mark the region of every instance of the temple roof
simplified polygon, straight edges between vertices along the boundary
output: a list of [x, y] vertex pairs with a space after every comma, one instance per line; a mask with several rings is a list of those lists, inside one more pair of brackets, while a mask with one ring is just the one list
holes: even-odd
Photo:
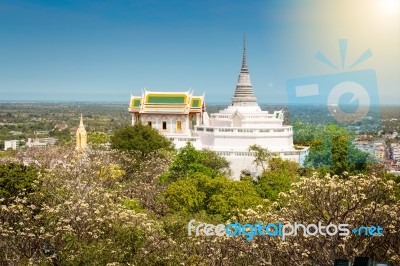
[[178, 113], [201, 112], [204, 108], [204, 96], [193, 96], [193, 92], [191, 90], [186, 92], [154, 92], [143, 90], [142, 92], [142, 96], [131, 96], [130, 109], [131, 112], [148, 113]]
[[238, 81], [235, 91], [234, 96], [232, 99], [232, 106], [258, 106], [257, 101], [254, 95], [247, 64], [246, 51], [246, 42], [245, 37], [244, 35], [243, 46], [243, 54], [242, 65], [241, 70], [239, 74]]

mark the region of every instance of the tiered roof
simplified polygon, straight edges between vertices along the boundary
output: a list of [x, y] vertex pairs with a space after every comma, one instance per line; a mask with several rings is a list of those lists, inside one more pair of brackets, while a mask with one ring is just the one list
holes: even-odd
[[232, 106], [245, 106], [243, 107], [252, 106], [258, 106], [256, 98], [254, 95], [249, 72], [247, 64], [246, 53], [246, 43], [245, 38], [244, 36], [243, 45], [243, 57], [241, 70], [239, 74], [238, 81], [235, 91], [234, 96], [232, 99]]
[[186, 92], [153, 92], [145, 90], [142, 90], [142, 96], [131, 96], [129, 111], [131, 112], [144, 113], [152, 113], [175, 114], [182, 114], [195, 113], [204, 111], [205, 107], [204, 100], [204, 96], [193, 96], [193, 91], [190, 90]]

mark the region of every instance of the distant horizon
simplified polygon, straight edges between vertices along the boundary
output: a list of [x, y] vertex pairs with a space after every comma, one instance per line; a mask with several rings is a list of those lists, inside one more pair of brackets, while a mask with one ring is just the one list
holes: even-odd
[[375, 73], [379, 99], [382, 104], [397, 104], [400, 100], [400, 61], [393, 58], [400, 58], [400, 9], [396, 0], [391, 0], [394, 6], [389, 9], [382, 0], [345, 0], [329, 1], [307, 0], [270, 1], [256, 0], [248, 2], [235, 0], [205, 1], [160, 0], [148, 1], [56, 1], [2, 0], [0, 6], [0, 100], [15, 101], [129, 101], [129, 94], [139, 95], [142, 87], [155, 91], [184, 91], [192, 88], [198, 96], [204, 93], [213, 102], [227, 102], [233, 95], [242, 62], [243, 38], [245, 33], [246, 39], [247, 62], [255, 95], [259, 101], [277, 104], [288, 102], [287, 82], [292, 79], [313, 77], [317, 83], [324, 77], [371, 70]]
[[[23, 100], [0, 100], [0, 104], [6, 103], [10, 104], [11, 103], [22, 104], [26, 103], [39, 104], [43, 103], [44, 104], [77, 104], [81, 103], [84, 104], [104, 104], [102, 103], [111, 104], [125, 104], [129, 107], [129, 101], [106, 101], [102, 100], [92, 101], [71, 101], [67, 100], [63, 101], [43, 100], [32, 101], [30, 100], [25, 101]], [[326, 106], [326, 104], [320, 103], [311, 104], [297, 103], [290, 103], [292, 104], [284, 103], [276, 103], [260, 102], [256, 102], [260, 105], [273, 105], [296, 106]], [[231, 104], [231, 102], [208, 101], [206, 100], [204, 105], [227, 105], [227, 106]], [[373, 107], [378, 106], [400, 106], [400, 103], [394, 104], [388, 103], [390, 104], [369, 105]], [[365, 104], [360, 106], [366, 106]]]

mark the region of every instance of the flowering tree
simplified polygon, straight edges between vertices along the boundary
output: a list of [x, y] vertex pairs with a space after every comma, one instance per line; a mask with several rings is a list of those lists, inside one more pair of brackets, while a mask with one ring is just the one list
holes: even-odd
[[[26, 154], [36, 166], [37, 176], [29, 181], [29, 187], [22, 186], [6, 197], [0, 195], [0, 265], [85, 265], [89, 264], [104, 265], [153, 265], [157, 264], [176, 265], [331, 265], [335, 258], [353, 258], [357, 256], [369, 256], [376, 260], [389, 261], [394, 265], [400, 264], [400, 203], [395, 194], [399, 187], [390, 178], [374, 175], [361, 175], [350, 176], [345, 172], [338, 176], [327, 175], [321, 178], [320, 174], [301, 178], [297, 174], [297, 166], [283, 162], [279, 159], [271, 160], [268, 173], [278, 173], [265, 179], [266, 183], [262, 186], [249, 180], [234, 182], [221, 177], [212, 178], [203, 172], [173, 181], [168, 186], [160, 182], [160, 177], [169, 171], [176, 154], [170, 151], [155, 151], [143, 157], [124, 152], [103, 149], [90, 151], [85, 154], [69, 149], [55, 147], [41, 150], [29, 150]], [[221, 223], [226, 216], [229, 220], [225, 223], [237, 222], [244, 224], [266, 223], [337, 224], [349, 224], [350, 229], [362, 226], [379, 226], [383, 228], [383, 236], [349, 235], [304, 236], [301, 230], [297, 236], [289, 236], [283, 241], [280, 237], [256, 236], [248, 242], [245, 237], [209, 236], [188, 237], [187, 224], [193, 217], [198, 221]], [[259, 189], [271, 188], [277, 194], [281, 184], [273, 183], [281, 175], [291, 174], [296, 182], [279, 193], [275, 201], [261, 200]], [[200, 169], [197, 164], [190, 169]], [[249, 207], [253, 209], [241, 210]]]
[[[135, 198], [139, 200], [141, 206], [149, 211], [161, 215], [165, 214], [166, 210], [166, 205], [162, 199], [162, 193], [165, 191], [166, 185], [160, 182], [161, 175], [166, 172], [176, 153], [170, 151], [160, 150], [149, 154], [138, 162], [136, 159], [128, 154], [123, 154], [119, 159], [123, 168], [126, 169], [127, 173], [125, 177], [124, 188], [124, 195], [130, 198]], [[135, 164], [135, 168], [131, 166]]]
[[[75, 265], [93, 263], [101, 265], [116, 262], [127, 262], [137, 264], [150, 264], [160, 260], [167, 260], [167, 252], [172, 243], [158, 222], [149, 218], [146, 213], [139, 213], [132, 209], [130, 205], [125, 204], [127, 199], [123, 194], [123, 185], [117, 180], [121, 178], [119, 166], [110, 163], [112, 156], [106, 153], [95, 156], [78, 156], [71, 151], [66, 151], [41, 172], [33, 184], [33, 192], [22, 190], [20, 194], [12, 198], [10, 203], [0, 203], [0, 264], [41, 264], [45, 263]], [[112, 185], [103, 177], [107, 171], [111, 173], [117, 172]]]
[[330, 236], [305, 236], [301, 234], [288, 237], [284, 242], [280, 237], [258, 236], [249, 241], [242, 237], [215, 237], [205, 236], [192, 239], [192, 245], [186, 250], [188, 261], [196, 258], [209, 264], [220, 264], [227, 265], [235, 263], [242, 264], [263, 265], [332, 265], [335, 258], [347, 258], [352, 259], [357, 256], [368, 256], [381, 261], [390, 261], [395, 265], [400, 264], [400, 236], [399, 232], [400, 224], [400, 203], [395, 197], [393, 192], [394, 182], [390, 181], [386, 182], [379, 178], [360, 175], [350, 177], [346, 180], [337, 177], [328, 175], [321, 179], [316, 176], [305, 178], [294, 184], [289, 192], [281, 194], [277, 202], [269, 202], [253, 210], [245, 210], [232, 217], [227, 223], [238, 221], [242, 224], [249, 223], [254, 224], [260, 221], [265, 224], [282, 222], [286, 223], [321, 224], [349, 224], [349, 228], [356, 228], [363, 225], [369, 226], [378, 225], [384, 228], [382, 236], [360, 236], [352, 234], [345, 236], [334, 235]]

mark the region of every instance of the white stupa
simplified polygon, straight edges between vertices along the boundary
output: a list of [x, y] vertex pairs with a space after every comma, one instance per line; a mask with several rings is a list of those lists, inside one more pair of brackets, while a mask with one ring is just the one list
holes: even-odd
[[131, 96], [131, 102], [129, 110], [132, 115], [132, 123], [139, 121], [157, 128], [174, 142], [177, 148], [183, 147], [188, 140], [198, 149], [205, 148], [214, 151], [223, 156], [230, 162], [233, 171], [232, 178], [239, 179], [242, 170], [246, 170], [254, 174], [259, 171], [253, 163], [255, 154], [249, 151], [249, 146], [256, 144], [273, 152], [284, 158], [299, 162], [301, 151], [295, 150], [293, 143], [293, 131], [291, 126], [283, 125], [284, 115], [282, 110], [271, 113], [261, 110], [254, 95], [246, 58], [246, 45], [244, 39], [243, 59], [241, 69], [233, 98], [230, 106], [218, 113], [214, 113], [209, 116], [205, 110], [204, 96], [193, 96], [191, 91], [185, 92], [151, 92], [144, 90], [141, 96], [137, 97]]

